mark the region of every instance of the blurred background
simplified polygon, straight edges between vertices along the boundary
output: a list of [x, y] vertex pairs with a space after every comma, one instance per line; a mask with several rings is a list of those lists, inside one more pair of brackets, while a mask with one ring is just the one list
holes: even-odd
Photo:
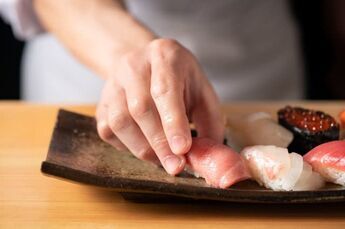
[[[290, 0], [291, 10], [299, 27], [302, 45], [305, 68], [306, 86], [306, 98], [322, 100], [325, 99], [345, 99], [345, 92], [343, 85], [345, 85], [345, 16], [344, 10], [345, 8], [345, 1], [339, 0], [322, 0], [306, 1]], [[9, 25], [5, 24], [0, 18], [0, 99], [4, 100], [15, 99], [20, 99], [20, 70], [22, 51], [25, 44], [23, 42], [16, 40]]]
[[20, 99], [20, 67], [22, 52], [24, 45], [24, 43], [15, 39], [12, 32], [11, 27], [3, 21], [0, 16], [0, 79], [0, 99]]

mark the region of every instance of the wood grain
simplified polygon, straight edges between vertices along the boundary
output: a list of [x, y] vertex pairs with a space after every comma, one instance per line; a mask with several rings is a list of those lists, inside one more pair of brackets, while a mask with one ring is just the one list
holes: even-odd
[[[301, 205], [295, 206], [244, 204], [197, 203], [163, 204], [139, 204], [126, 202], [115, 192], [67, 182], [60, 182], [40, 174], [40, 163], [45, 158], [56, 114], [59, 107], [87, 114], [93, 114], [95, 106], [54, 106], [29, 104], [9, 102], [1, 102], [0, 107], [0, 228], [95, 228], [99, 227], [106, 228], [122, 227], [161, 228], [192, 227], [208, 228], [213, 227], [256, 228], [345, 228], [345, 204]], [[260, 110], [273, 112], [287, 103], [275, 103], [264, 102], [260, 103], [239, 103], [225, 106], [224, 109], [227, 113], [256, 111]], [[324, 107], [324, 110], [334, 115], [345, 108], [345, 101], [339, 102], [309, 103], [303, 102], [299, 103], [312, 108]]]

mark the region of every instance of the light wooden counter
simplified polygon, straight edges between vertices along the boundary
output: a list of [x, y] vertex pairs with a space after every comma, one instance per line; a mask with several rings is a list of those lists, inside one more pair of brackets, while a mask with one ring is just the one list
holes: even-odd
[[[12, 102], [0, 102], [0, 228], [58, 228], [62, 227], [103, 228], [125, 227], [138, 228], [177, 228], [181, 227], [194, 228], [212, 228], [216, 227], [229, 228], [280, 228], [345, 228], [345, 203], [316, 205], [266, 205], [225, 203], [181, 204], [137, 204], [124, 201], [121, 196], [114, 192], [54, 179], [40, 174], [40, 164], [45, 158], [58, 106], [36, 105]], [[244, 112], [250, 110], [262, 110], [273, 111], [282, 106], [283, 103], [240, 103], [226, 106], [225, 111], [230, 112]], [[304, 104], [310, 107], [324, 106], [323, 110], [335, 114], [345, 107], [345, 102], [323, 104], [319, 103]], [[61, 106], [68, 109], [88, 114], [93, 114], [94, 106]]]

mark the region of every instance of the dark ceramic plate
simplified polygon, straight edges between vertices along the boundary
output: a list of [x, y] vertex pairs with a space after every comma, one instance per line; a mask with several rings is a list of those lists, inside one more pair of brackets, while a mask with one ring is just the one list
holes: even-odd
[[137, 200], [143, 195], [147, 201], [155, 197], [160, 198], [162, 197], [174, 199], [178, 198], [185, 199], [209, 200], [256, 203], [307, 203], [336, 202], [345, 201], [345, 188], [340, 186], [330, 184], [321, 190], [313, 191], [295, 191], [291, 192], [279, 191], [273, 191], [262, 188], [254, 182], [250, 181], [241, 182], [227, 189], [219, 189], [210, 187], [201, 179], [195, 178], [186, 174], [175, 177], [168, 175], [163, 169], [142, 161], [137, 160], [128, 152], [118, 152], [111, 147], [100, 140], [97, 134], [95, 126], [95, 120], [91, 117], [86, 116], [62, 110], [60, 110], [51, 141], [48, 154], [46, 159], [42, 164], [41, 171], [46, 174], [82, 183], [116, 190], [121, 193], [126, 197]]

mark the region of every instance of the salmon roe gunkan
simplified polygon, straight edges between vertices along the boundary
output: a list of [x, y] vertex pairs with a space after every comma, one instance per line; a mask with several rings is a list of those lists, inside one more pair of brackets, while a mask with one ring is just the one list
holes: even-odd
[[334, 127], [338, 127], [338, 124], [334, 118], [324, 112], [305, 109], [304, 108], [288, 106], [278, 111], [278, 119], [284, 119], [289, 125], [294, 126], [302, 130], [306, 130], [312, 133], [320, 132], [328, 130]]

